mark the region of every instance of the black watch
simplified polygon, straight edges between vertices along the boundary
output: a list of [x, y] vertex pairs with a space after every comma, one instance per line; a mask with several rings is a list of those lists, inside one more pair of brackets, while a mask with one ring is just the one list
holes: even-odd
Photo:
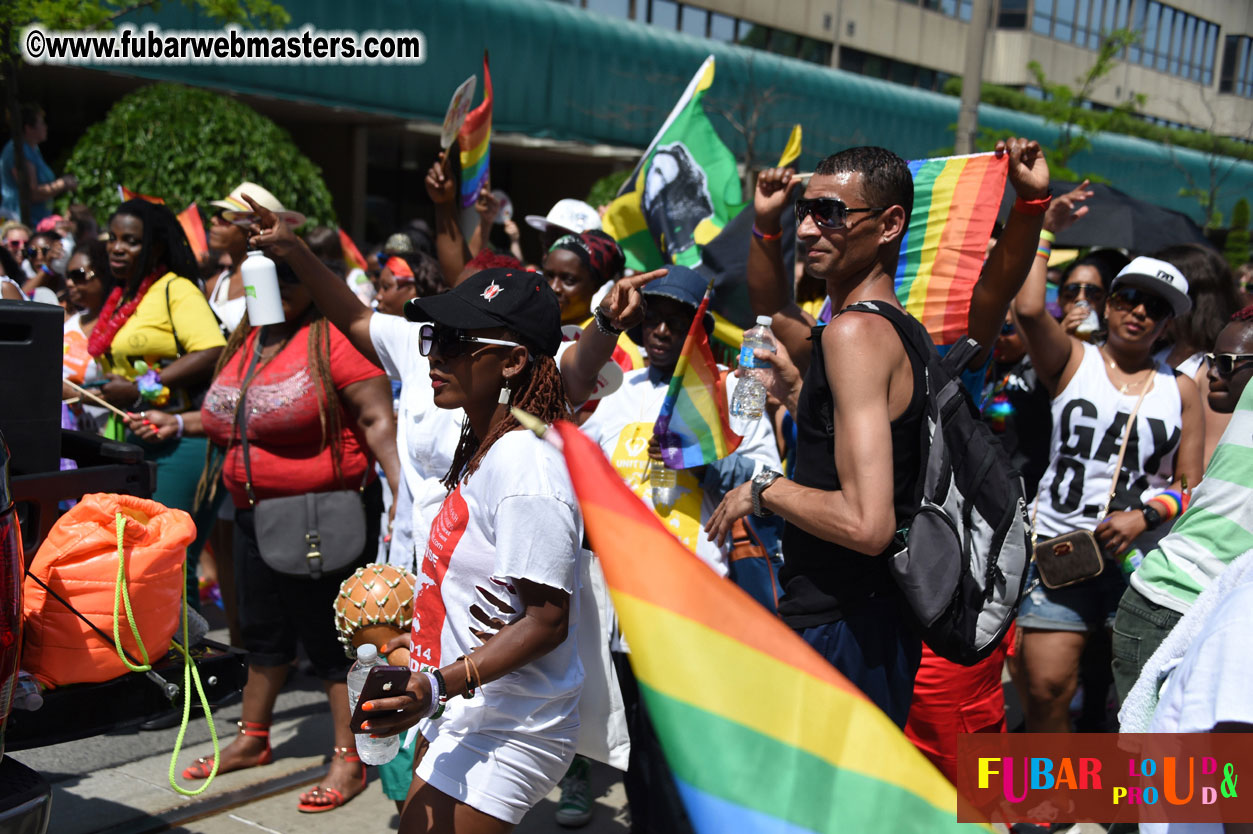
[[1162, 518], [1159, 512], [1155, 508], [1150, 505], [1146, 505], [1140, 510], [1143, 516], [1148, 530], [1152, 530], [1158, 527], [1162, 522]]

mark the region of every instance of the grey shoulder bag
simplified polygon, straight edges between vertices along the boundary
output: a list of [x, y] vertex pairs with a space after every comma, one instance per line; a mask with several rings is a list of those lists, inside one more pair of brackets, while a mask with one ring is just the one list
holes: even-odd
[[259, 552], [263, 561], [272, 569], [283, 574], [314, 579], [346, 569], [358, 560], [366, 543], [366, 520], [362, 494], [369, 471], [368, 467], [361, 488], [257, 500], [254, 492], [247, 434], [247, 390], [262, 351], [263, 328], [257, 338], [240, 396], [238, 424], [245, 468], [245, 486], [250, 505], [255, 510], [254, 519]]

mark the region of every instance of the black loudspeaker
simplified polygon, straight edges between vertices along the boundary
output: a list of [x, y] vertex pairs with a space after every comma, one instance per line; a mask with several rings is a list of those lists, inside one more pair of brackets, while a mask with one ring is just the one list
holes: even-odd
[[63, 351], [64, 310], [58, 306], [31, 302], [0, 299], [0, 428], [11, 454], [11, 471], [13, 475], [32, 474], [59, 470], [61, 433], [61, 366]]

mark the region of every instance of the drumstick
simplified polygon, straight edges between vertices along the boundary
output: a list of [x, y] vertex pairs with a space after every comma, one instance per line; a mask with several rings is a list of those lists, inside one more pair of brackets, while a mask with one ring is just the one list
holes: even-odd
[[69, 380], [63, 380], [64, 383], [82, 397], [88, 398], [109, 410], [124, 420], [128, 419], [131, 415], [108, 402], [101, 397], [87, 389], [81, 387]]
[[805, 172], [793, 175], [793, 179], [796, 179], [805, 182], [809, 180], [814, 174], [814, 172]]

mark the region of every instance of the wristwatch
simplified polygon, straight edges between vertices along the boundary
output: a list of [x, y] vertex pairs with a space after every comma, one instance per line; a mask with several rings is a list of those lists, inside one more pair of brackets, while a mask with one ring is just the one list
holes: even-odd
[[751, 479], [751, 495], [753, 514], [758, 517], [767, 517], [774, 514], [761, 506], [761, 493], [783, 475], [779, 472], [768, 468], [764, 468]]
[[1161, 524], [1162, 520], [1161, 516], [1157, 509], [1150, 505], [1147, 505], [1140, 509], [1145, 521], [1147, 530], [1152, 530], [1156, 528]]

